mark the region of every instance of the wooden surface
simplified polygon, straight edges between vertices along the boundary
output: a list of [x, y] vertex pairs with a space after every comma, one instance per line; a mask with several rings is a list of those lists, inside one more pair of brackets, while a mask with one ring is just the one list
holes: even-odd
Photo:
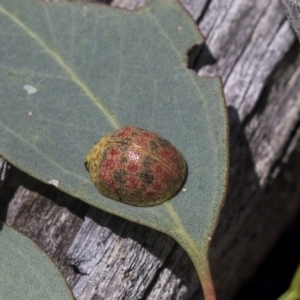
[[[210, 249], [210, 260], [217, 289], [218, 299], [231, 299], [241, 284], [252, 275], [281, 233], [299, 209], [300, 179], [298, 174], [300, 166], [299, 151], [300, 82], [300, 47], [290, 26], [284, 15], [283, 7], [279, 0], [252, 1], [236, 0], [181, 0], [198, 24], [206, 38], [206, 43], [201, 47], [195, 47], [190, 53], [190, 65], [201, 76], [220, 76], [223, 82], [230, 121], [230, 175], [228, 196]], [[0, 191], [1, 218], [34, 240], [56, 262], [78, 299], [201, 299], [201, 289], [195, 270], [189, 258], [178, 244], [166, 235], [111, 215], [92, 207], [57, 190], [53, 187], [40, 183], [12, 167]], [[142, 5], [144, 1], [116, 0], [107, 2], [132, 9]]]
[[300, 2], [296, 0], [282, 0], [283, 4], [284, 4], [285, 12], [287, 17], [291, 23], [298, 37], [298, 38], [300, 42]]

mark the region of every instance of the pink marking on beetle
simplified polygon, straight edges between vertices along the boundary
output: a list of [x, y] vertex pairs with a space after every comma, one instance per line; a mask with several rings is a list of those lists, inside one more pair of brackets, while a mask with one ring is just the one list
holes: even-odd
[[147, 148], [149, 146], [149, 142], [155, 138], [153, 134], [149, 132], [141, 131], [143, 132], [140, 132], [139, 136], [135, 138], [135, 143], [138, 145], [143, 147], [143, 146]]
[[162, 187], [162, 185], [158, 183], [157, 183], [153, 185], [153, 189], [156, 191], [160, 191]]
[[106, 181], [109, 176], [107, 174], [107, 170], [106, 169], [102, 169], [99, 173], [99, 176], [100, 180], [106, 182]]
[[123, 138], [124, 137], [128, 136], [128, 133], [132, 131], [132, 128], [130, 126], [126, 126], [124, 127], [120, 130], [119, 131], [117, 135], [117, 137]]
[[120, 154], [120, 150], [118, 148], [114, 147], [109, 150], [109, 155], [113, 156], [118, 155]]
[[110, 180], [106, 182], [108, 188], [113, 190], [114, 189], [116, 188], [116, 185], [114, 180]]
[[128, 183], [128, 188], [133, 191], [137, 189], [138, 185], [138, 182], [136, 178], [131, 176], [130, 178], [129, 176]]
[[126, 168], [129, 172], [133, 173], [137, 171], [138, 171], [139, 167], [136, 163], [129, 163], [126, 167]]
[[170, 147], [166, 148], [161, 149], [160, 153], [162, 156], [163, 157], [167, 159], [168, 161], [169, 159], [173, 160], [173, 158], [177, 156], [177, 152], [176, 149], [174, 149]]
[[113, 159], [108, 159], [108, 160], [104, 162], [102, 168], [106, 170], [113, 170], [115, 166], [115, 163]]
[[146, 137], [140, 136], [135, 139], [135, 144], [139, 145], [137, 146], [141, 146], [143, 147], [148, 146], [148, 139]]
[[148, 139], [151, 138], [151, 139], [155, 136], [153, 134], [149, 132], [143, 131], [141, 134], [142, 136]]
[[154, 168], [154, 173], [157, 174], [162, 174], [163, 170], [161, 166], [159, 165], [155, 165]]

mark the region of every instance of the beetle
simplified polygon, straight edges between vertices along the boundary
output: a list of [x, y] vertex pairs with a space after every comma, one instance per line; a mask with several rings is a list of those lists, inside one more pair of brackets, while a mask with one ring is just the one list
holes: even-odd
[[118, 130], [105, 136], [96, 143], [87, 154], [85, 161], [85, 165], [90, 174], [91, 179], [100, 193], [108, 197], [122, 202], [128, 204], [138, 206], [150, 206], [159, 204], [173, 197], [182, 185], [185, 179], [187, 171], [187, 166], [183, 155], [176, 149], [174, 145], [156, 133], [132, 126], [124, 126]]

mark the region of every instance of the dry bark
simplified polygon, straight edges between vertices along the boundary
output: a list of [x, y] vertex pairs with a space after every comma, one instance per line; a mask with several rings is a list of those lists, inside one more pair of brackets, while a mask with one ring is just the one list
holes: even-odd
[[295, 0], [282, 0], [283, 4], [284, 4], [285, 10], [286, 15], [290, 21], [298, 37], [298, 38], [300, 42], [300, 5], [299, 1]]
[[[293, 218], [300, 206], [298, 198], [300, 187], [298, 183], [300, 123], [300, 96], [299, 45], [287, 20], [279, 0], [254, 1], [234, 0], [181, 0], [206, 37], [206, 44], [190, 52], [194, 59], [189, 64], [202, 76], [220, 76], [224, 84], [230, 122], [230, 172], [228, 196], [210, 249], [210, 260], [219, 299], [231, 299], [241, 284], [250, 277], [286, 226]], [[53, 187], [45, 185], [12, 168], [1, 191], [0, 200], [2, 204], [1, 218], [30, 237], [44, 249], [58, 265], [74, 293], [77, 299], [201, 299], [200, 285], [192, 263], [179, 245], [166, 235], [108, 214], [60, 192]], [[132, 9], [142, 5], [144, 1], [116, 0], [111, 3]]]

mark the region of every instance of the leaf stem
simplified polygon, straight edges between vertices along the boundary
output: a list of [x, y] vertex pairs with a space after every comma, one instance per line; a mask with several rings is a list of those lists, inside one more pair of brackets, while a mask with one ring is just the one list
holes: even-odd
[[215, 289], [211, 272], [208, 259], [207, 256], [207, 251], [203, 251], [202, 249], [197, 249], [194, 243], [192, 244], [194, 245], [188, 245], [192, 248], [188, 249], [185, 249], [189, 255], [196, 269], [198, 275], [201, 282], [204, 298], [206, 300], [217, 300], [216, 295]]
[[217, 300], [216, 295], [212, 277], [207, 256], [207, 250], [205, 246], [205, 249], [196, 245], [194, 241], [185, 229], [178, 215], [169, 201], [164, 203], [164, 204], [169, 213], [173, 220], [174, 224], [177, 229], [177, 236], [172, 235], [182, 247], [183, 247], [190, 257], [195, 267], [202, 285], [203, 292], [205, 300]]
[[216, 294], [211, 273], [208, 263], [207, 259], [201, 259], [201, 269], [200, 271], [196, 265], [196, 268], [197, 272], [200, 278], [202, 286], [204, 297], [205, 300], [216, 300]]

